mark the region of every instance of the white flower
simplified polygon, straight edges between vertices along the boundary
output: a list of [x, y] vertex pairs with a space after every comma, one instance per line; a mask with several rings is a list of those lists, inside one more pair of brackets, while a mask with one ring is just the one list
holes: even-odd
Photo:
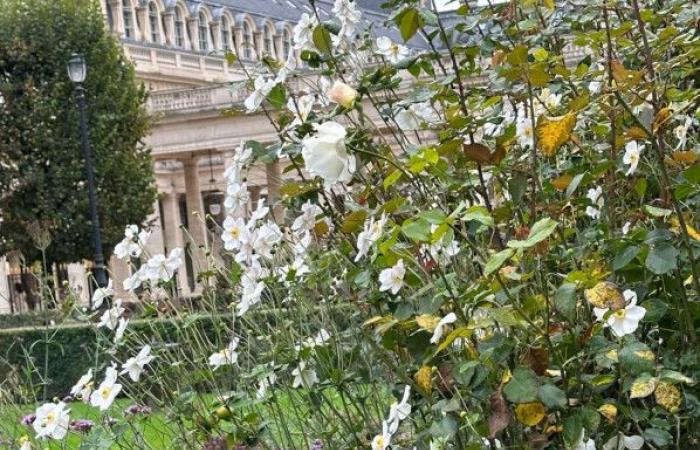
[[231, 164], [224, 173], [224, 176], [229, 184], [234, 183], [238, 183], [240, 180], [241, 171], [252, 158], [252, 149], [246, 147], [244, 142], [242, 141], [239, 147], [237, 147], [231, 160]]
[[431, 105], [427, 102], [411, 104], [408, 109], [403, 109], [395, 115], [395, 119], [398, 126], [403, 130], [408, 131], [421, 129], [424, 123], [431, 125], [440, 122], [440, 117]]
[[123, 288], [128, 291], [132, 291], [136, 289], [141, 285], [144, 280], [142, 279], [143, 274], [141, 270], [139, 270], [123, 281]]
[[636, 171], [640, 158], [641, 153], [645, 147], [643, 145], [639, 145], [636, 141], [631, 141], [625, 145], [625, 153], [623, 157], [623, 163], [630, 166], [626, 174], [628, 176], [632, 174]]
[[594, 219], [598, 219], [601, 213], [600, 209], [604, 204], [604, 200], [602, 196], [602, 187], [598, 186], [599, 187], [589, 189], [587, 195], [588, 199], [592, 202], [594, 206], [587, 206], [586, 210], [586, 214], [590, 217]]
[[114, 306], [108, 310], [104, 311], [98, 324], [98, 327], [105, 327], [111, 330], [113, 330], [118, 326], [120, 318], [125, 311], [125, 309], [120, 305], [122, 304], [121, 299], [117, 299], [114, 303]]
[[239, 338], [233, 338], [230, 342], [226, 348], [212, 354], [209, 358], [209, 365], [213, 367], [213, 370], [216, 370], [221, 367], [225, 365], [231, 365], [236, 364], [238, 358], [238, 354], [236, 351], [239, 342]]
[[267, 391], [276, 381], [276, 376], [273, 372], [259, 381], [258, 388], [256, 392], [256, 399], [262, 399], [266, 396]]
[[[646, 314], [646, 309], [636, 305], [637, 299], [637, 294], [633, 291], [628, 289], [623, 292], [624, 297], [628, 304], [624, 309], [620, 309], [612, 312], [606, 321], [606, 325], [610, 326], [616, 336], [621, 337], [628, 334], [634, 333], [638, 327], [639, 323]], [[609, 308], [593, 308], [598, 321], [604, 320]]]
[[227, 194], [224, 203], [224, 207], [228, 210], [234, 212], [246, 207], [250, 199], [250, 194], [246, 183], [232, 183], [227, 186]]
[[36, 433], [36, 437], [40, 439], [47, 438], [59, 440], [63, 439], [67, 433], [69, 424], [69, 410], [65, 409], [65, 403], [60, 402], [58, 403], [46, 403], [37, 408], [35, 413], [36, 417], [32, 425]]
[[272, 258], [272, 251], [275, 245], [281, 241], [283, 236], [282, 232], [276, 223], [269, 221], [262, 225], [257, 231], [257, 235], [253, 247], [256, 254], [268, 258]]
[[257, 304], [261, 301], [261, 295], [265, 288], [265, 282], [259, 281], [248, 273], [244, 273], [241, 279], [242, 293], [240, 301], [236, 307], [238, 316], [242, 316], [253, 306]]
[[328, 90], [326, 94], [330, 101], [340, 105], [347, 109], [351, 109], [359, 93], [355, 89], [339, 80], [336, 80], [332, 87]]
[[406, 385], [404, 391], [402, 399], [399, 403], [394, 402], [390, 407], [390, 413], [387, 421], [388, 423], [389, 430], [391, 434], [395, 433], [398, 428], [400, 422], [406, 419], [410, 415], [412, 408], [408, 401], [410, 397], [410, 386]]
[[333, 15], [341, 20], [341, 28], [337, 35], [332, 36], [333, 43], [337, 46], [341, 41], [343, 37], [351, 39], [354, 34], [356, 25], [359, 23], [362, 13], [356, 8], [356, 2], [352, 0], [335, 0], [334, 6], [332, 10]]
[[693, 122], [693, 118], [689, 116], [685, 116], [684, 123], [674, 128], [674, 134], [678, 140], [678, 143], [675, 150], [682, 150], [685, 148], [687, 140], [687, 133]]
[[182, 248], [177, 247], [171, 251], [167, 258], [163, 254], [156, 255], [149, 259], [147, 263], [141, 267], [140, 271], [143, 270], [143, 277], [147, 279], [153, 284], [162, 281], [167, 282], [173, 277], [176, 271], [183, 263], [182, 254], [184, 253]]
[[591, 81], [588, 85], [588, 90], [593, 94], [597, 94], [600, 92], [602, 85], [603, 84], [599, 81], [593, 80], [595, 81]]
[[102, 411], [107, 410], [111, 405], [118, 394], [122, 390], [122, 385], [117, 383], [116, 382], [118, 374], [114, 366], [113, 366], [106, 369], [105, 377], [103, 381], [95, 391], [93, 391], [90, 397], [90, 403], [93, 407], [97, 407]]
[[316, 217], [324, 212], [317, 204], [313, 203], [310, 200], [301, 206], [302, 214], [296, 218], [292, 225], [292, 230], [296, 232], [312, 230], [316, 223]]
[[93, 375], [92, 369], [89, 369], [87, 373], [82, 376], [75, 385], [71, 388], [70, 393], [72, 396], [81, 398], [83, 401], [87, 402], [90, 396], [92, 383]]
[[623, 226], [621, 231], [623, 235], [627, 235], [629, 233], [631, 225], [631, 222], [627, 221]]
[[304, 361], [300, 361], [297, 368], [292, 371], [292, 375], [294, 376], [293, 385], [294, 388], [305, 387], [311, 387], [319, 381], [316, 372], [312, 369], [306, 368], [306, 364]]
[[389, 290], [394, 296], [403, 287], [404, 283], [405, 267], [402, 259], [400, 259], [393, 267], [382, 270], [379, 276], [380, 288], [381, 292]]
[[150, 353], [151, 349], [150, 345], [145, 345], [137, 355], [128, 359], [122, 366], [122, 370], [121, 374], [128, 374], [132, 381], [138, 382], [143, 371], [144, 366], [149, 363], [155, 358]]
[[521, 115], [518, 119], [516, 123], [516, 133], [518, 141], [521, 147], [531, 146], [533, 143], [534, 129], [532, 120], [528, 117]]
[[233, 217], [227, 217], [224, 221], [223, 225], [222, 240], [224, 244], [224, 248], [229, 251], [235, 250], [240, 247], [240, 239], [242, 231], [245, 229], [246, 224], [243, 218], [234, 219]]
[[549, 88], [543, 88], [540, 94], [538, 101], [539, 105], [536, 105], [540, 108], [536, 108], [535, 114], [542, 113], [546, 111], [550, 112], [555, 109], [561, 104], [562, 94], [553, 94]]
[[292, 97], [288, 98], [287, 109], [294, 114], [294, 119], [290, 125], [292, 127], [300, 125], [306, 121], [313, 109], [315, 98], [313, 95], [305, 95], [296, 99], [296, 103]]
[[596, 450], [596, 446], [594, 440], [590, 439], [584, 441], [585, 430], [583, 428], [577, 441], [571, 449], [572, 450]]
[[389, 430], [389, 426], [387, 421], [383, 421], [382, 426], [382, 433], [374, 437], [372, 441], [371, 446], [372, 450], [385, 450], [390, 447], [391, 442], [392, 434]]
[[451, 312], [444, 317], [440, 320], [435, 328], [432, 336], [430, 342], [434, 344], [440, 341], [444, 332], [444, 328], [446, 325], [454, 323], [458, 319], [455, 313]]
[[368, 253], [372, 245], [378, 241], [382, 236], [384, 227], [388, 219], [384, 212], [379, 220], [377, 222], [373, 216], [365, 221], [363, 231], [358, 234], [357, 243], [358, 253], [353, 261], [357, 262]]
[[120, 259], [137, 258], [141, 255], [143, 247], [144, 247], [150, 235], [150, 232], [143, 230], [139, 231], [137, 225], [130, 224], [125, 228], [124, 239], [115, 246], [114, 253], [116, 257]]
[[19, 440], [20, 445], [21, 443], [19, 450], [31, 450], [31, 442], [28, 436], [24, 434]]
[[396, 64], [409, 56], [410, 52], [408, 48], [402, 45], [392, 42], [391, 39], [385, 36], [382, 36], [377, 39], [377, 53], [382, 55], [389, 60], [390, 64]]
[[254, 80], [254, 91], [248, 96], [244, 102], [244, 105], [249, 113], [257, 110], [277, 83], [273, 80], [266, 79], [261, 74]]
[[110, 297], [114, 295], [113, 282], [110, 278], [107, 286], [103, 288], [99, 288], [94, 291], [92, 298], [92, 308], [96, 309], [100, 308], [104, 301], [104, 299]]
[[115, 344], [118, 344], [121, 340], [122, 339], [129, 321], [128, 319], [120, 318], [115, 332], [114, 341]]
[[330, 121], [320, 125], [314, 124], [316, 134], [304, 138], [302, 142], [302, 154], [306, 167], [312, 175], [319, 176], [323, 179], [326, 186], [331, 186], [339, 182], [346, 183], [350, 181], [356, 168], [356, 161], [354, 155], [348, 155], [345, 144], [346, 131], [343, 126], [335, 122]]
[[619, 432], [616, 436], [614, 436], [603, 445], [603, 450], [638, 450], [642, 448], [644, 444], [644, 439], [638, 435], [626, 436]]
[[304, 12], [293, 29], [293, 36], [294, 48], [297, 50], [314, 50], [313, 39], [313, 32], [318, 23], [315, 17]]

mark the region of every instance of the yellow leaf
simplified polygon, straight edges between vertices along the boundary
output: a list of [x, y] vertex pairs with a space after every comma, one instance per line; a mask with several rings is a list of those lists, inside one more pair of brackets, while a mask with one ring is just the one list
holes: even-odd
[[452, 331], [438, 347], [435, 353], [436, 354], [440, 353], [451, 345], [458, 338], [470, 338], [474, 331], [466, 327], [459, 327]]
[[626, 135], [629, 140], [643, 140], [648, 138], [647, 134], [643, 129], [639, 127], [635, 126], [631, 127], [627, 130]]
[[544, 0], [544, 5], [551, 11], [553, 11], [555, 8], [555, 1], [553, 0]]
[[549, 157], [553, 156], [560, 147], [570, 139], [572, 131], [576, 123], [577, 117], [575, 113], [569, 113], [565, 115], [557, 117], [547, 117], [541, 116], [537, 128], [540, 149], [545, 156]]
[[584, 294], [587, 301], [594, 306], [599, 308], [622, 309], [625, 305], [625, 301], [623, 296], [616, 284], [605, 281], [596, 284], [593, 288], [585, 290]]
[[414, 375], [414, 379], [418, 387], [424, 392], [429, 393], [432, 391], [432, 370], [430, 366], [423, 365]]
[[438, 317], [426, 314], [417, 316], [415, 320], [419, 327], [429, 332], [433, 332], [440, 320]]
[[667, 107], [664, 107], [658, 112], [653, 123], [653, 130], [656, 131], [665, 123], [671, 118], [673, 110]]
[[655, 357], [654, 353], [650, 350], [644, 350], [642, 351], [635, 351], [634, 354], [640, 358], [652, 361], [656, 358]]
[[352, 212], [344, 217], [343, 222], [341, 226], [341, 231], [348, 234], [356, 231], [362, 227], [367, 216], [367, 212], [363, 210], [358, 210]]
[[660, 382], [656, 388], [655, 395], [656, 403], [658, 404], [670, 412], [675, 414], [679, 410], [682, 397], [680, 389], [676, 386], [670, 383], [664, 382]]
[[573, 178], [570, 174], [564, 174], [556, 178], [551, 182], [554, 187], [559, 191], [565, 191], [570, 184]]
[[694, 151], [688, 150], [690, 151], [673, 151], [672, 156], [673, 160], [683, 165], [688, 166], [693, 164], [698, 161], [698, 156]]
[[522, 423], [528, 426], [534, 426], [541, 422], [545, 416], [545, 409], [543, 405], [537, 401], [533, 403], [528, 403], [520, 404], [515, 407], [516, 418]]
[[510, 369], [506, 368], [507, 369], [503, 372], [502, 377], [501, 383], [502, 385], [506, 384], [511, 380], [512, 376]]
[[634, 380], [631, 387], [630, 394], [630, 398], [645, 398], [653, 393], [658, 383], [658, 379], [651, 377], [647, 376], [645, 377], [640, 377]]
[[612, 404], [603, 404], [598, 408], [598, 412], [607, 419], [610, 424], [614, 423], [618, 411], [616, 406]]
[[[695, 240], [700, 241], [700, 232], [696, 229], [688, 224], [686, 218], [686, 230], [689, 236], [690, 237]], [[670, 229], [673, 233], [678, 234], [680, 233], [680, 223], [678, 219], [674, 217], [669, 220], [671, 227]]]

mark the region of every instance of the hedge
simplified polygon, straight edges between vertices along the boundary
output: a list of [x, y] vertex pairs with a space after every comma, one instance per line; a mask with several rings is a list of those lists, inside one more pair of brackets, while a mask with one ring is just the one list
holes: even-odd
[[0, 314], [0, 330], [3, 329], [23, 327], [44, 326], [51, 323], [52, 321], [57, 322], [61, 320], [62, 314], [60, 311], [54, 310], [48, 310], [42, 311], [28, 313], [14, 314]]

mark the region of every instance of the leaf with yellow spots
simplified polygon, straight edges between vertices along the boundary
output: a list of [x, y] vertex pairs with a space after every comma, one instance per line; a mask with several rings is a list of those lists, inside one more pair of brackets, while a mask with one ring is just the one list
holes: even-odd
[[432, 390], [432, 368], [424, 364], [414, 375], [414, 379], [418, 387], [424, 392], [429, 394]]
[[630, 140], [643, 140], [648, 138], [648, 136], [645, 130], [641, 128], [636, 126], [632, 126], [627, 130], [626, 135]]
[[506, 368], [502, 375], [501, 385], [507, 384], [512, 378], [512, 373], [509, 368]]
[[[686, 230], [689, 236], [690, 237], [695, 240], [700, 241], [700, 232], [692, 226], [688, 224], [688, 219], [686, 219]], [[681, 229], [679, 219], [675, 217], [668, 220], [671, 226], [670, 229], [674, 234], [679, 234]]]
[[432, 315], [425, 314], [417, 316], [415, 320], [419, 327], [429, 332], [433, 332], [440, 320], [441, 319], [437, 317]]
[[617, 286], [611, 282], [604, 281], [596, 284], [593, 288], [585, 290], [584, 293], [586, 300], [592, 305], [598, 308], [620, 309], [625, 307], [625, 302], [624, 297]]
[[610, 403], [601, 405], [598, 409], [598, 411], [610, 424], [614, 423], [617, 415], [618, 410], [616, 406]]
[[615, 349], [608, 351], [605, 355], [607, 358], [613, 361], [618, 362], [618, 354], [617, 350], [613, 350]]
[[645, 376], [641, 376], [634, 380], [631, 387], [630, 392], [630, 399], [640, 398], [644, 398], [652, 394], [656, 388], [658, 382], [657, 378], [647, 375]]
[[516, 405], [515, 410], [516, 418], [522, 423], [528, 426], [534, 426], [540, 423], [545, 418], [545, 408], [543, 404], [538, 402], [534, 402], [532, 403], [527, 403]]
[[559, 148], [571, 138], [571, 134], [573, 129], [576, 124], [577, 116], [575, 113], [568, 113], [564, 115], [556, 117], [540, 117], [537, 129], [540, 149], [545, 156], [550, 157], [554, 155]]
[[667, 382], [660, 382], [657, 387], [655, 393], [655, 399], [657, 404], [658, 404], [673, 414], [677, 413], [680, 407], [682, 396], [680, 389], [676, 386]]
[[658, 112], [652, 125], [653, 130], [656, 131], [668, 121], [672, 117], [673, 109], [665, 107]]
[[574, 177], [568, 174], [564, 174], [552, 180], [552, 184], [557, 190], [561, 192], [565, 191], [570, 184]]
[[640, 358], [652, 361], [656, 358], [655, 357], [654, 353], [650, 350], [641, 350], [639, 351], [635, 351], [634, 354]]
[[690, 150], [686, 151], [681, 151], [680, 150], [672, 152], [672, 160], [683, 166], [690, 166], [698, 161], [698, 155], [694, 151]]

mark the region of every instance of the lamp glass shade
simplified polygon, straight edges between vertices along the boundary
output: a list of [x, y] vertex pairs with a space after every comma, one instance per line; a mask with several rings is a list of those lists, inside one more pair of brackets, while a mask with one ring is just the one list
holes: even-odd
[[75, 83], [81, 83], [85, 80], [87, 71], [85, 59], [83, 55], [79, 54], [73, 54], [70, 58], [68, 62], [67, 69], [70, 80]]
[[214, 203], [209, 206], [210, 213], [215, 216], [218, 216], [221, 212], [221, 204], [217, 203]]

